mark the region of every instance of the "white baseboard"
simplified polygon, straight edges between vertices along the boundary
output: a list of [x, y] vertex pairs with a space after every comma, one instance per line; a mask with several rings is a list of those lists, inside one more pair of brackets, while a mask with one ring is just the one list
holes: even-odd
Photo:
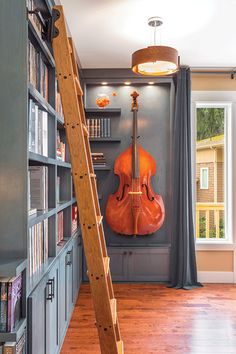
[[210, 271], [212, 272], [206, 271], [198, 271], [198, 281], [204, 283], [234, 283], [234, 273], [232, 272], [218, 272]]

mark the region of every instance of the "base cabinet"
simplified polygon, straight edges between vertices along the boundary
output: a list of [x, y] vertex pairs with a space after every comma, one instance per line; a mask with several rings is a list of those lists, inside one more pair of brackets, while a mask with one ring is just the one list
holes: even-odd
[[[170, 246], [163, 246], [161, 247], [143, 247], [145, 248], [138, 247], [134, 248], [128, 247], [108, 247], [108, 254], [110, 258], [110, 266], [112, 278], [113, 281], [122, 282], [164, 282], [169, 281], [169, 268]], [[86, 275], [87, 269], [86, 262], [84, 256], [83, 263], [83, 279], [88, 282], [87, 273]]]
[[75, 237], [62, 252], [51, 268], [28, 298], [28, 354], [55, 354], [59, 353], [71, 316], [78, 293], [81, 281], [82, 263], [82, 248], [79, 237]]
[[[108, 254], [110, 258], [110, 266], [112, 278], [113, 281], [122, 282], [152, 282], [169, 281], [169, 268], [170, 246], [163, 246], [161, 247], [125, 247], [108, 247]], [[83, 268], [83, 276], [84, 280], [88, 280], [86, 273], [86, 263], [84, 259]]]

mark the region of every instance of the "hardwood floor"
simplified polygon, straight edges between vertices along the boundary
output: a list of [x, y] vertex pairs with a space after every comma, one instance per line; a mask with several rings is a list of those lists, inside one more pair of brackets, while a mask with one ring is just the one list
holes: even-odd
[[[206, 353], [219, 354], [236, 353], [236, 286], [220, 284], [216, 285], [206, 285], [202, 288], [189, 291], [183, 290], [168, 289], [165, 285], [147, 284], [115, 284], [114, 288], [118, 303], [118, 313], [122, 337], [124, 342], [125, 354], [159, 354], [163, 353], [180, 354], [202, 354]], [[85, 354], [100, 353], [96, 329], [94, 325], [95, 319], [88, 285], [82, 285], [81, 290], [63, 346], [61, 354]]]

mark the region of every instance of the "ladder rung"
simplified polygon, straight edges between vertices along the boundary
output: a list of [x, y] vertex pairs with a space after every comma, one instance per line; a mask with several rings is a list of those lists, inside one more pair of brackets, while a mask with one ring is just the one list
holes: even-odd
[[124, 353], [124, 349], [123, 342], [121, 339], [118, 343], [117, 341], [118, 353], [119, 354], [123, 354]]
[[104, 257], [104, 261], [105, 273], [107, 275], [109, 271], [110, 259], [110, 257]]
[[79, 80], [77, 76], [74, 76], [76, 88], [77, 94], [78, 95], [82, 96], [83, 92], [81, 88], [81, 86]]
[[92, 173], [90, 173], [90, 177], [92, 178], [96, 178], [96, 174]]
[[86, 125], [84, 124], [82, 124], [84, 133], [86, 136], [89, 136], [89, 132]]
[[115, 298], [114, 298], [110, 300], [111, 309], [112, 313], [113, 323], [116, 324], [117, 318], [117, 302]]
[[99, 226], [102, 222], [103, 218], [103, 217], [104, 216], [101, 215], [97, 216], [97, 222]]

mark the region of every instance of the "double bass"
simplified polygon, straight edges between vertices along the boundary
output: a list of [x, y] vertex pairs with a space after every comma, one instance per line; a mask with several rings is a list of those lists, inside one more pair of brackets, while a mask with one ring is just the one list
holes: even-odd
[[158, 230], [163, 224], [165, 216], [165, 210], [162, 197], [154, 192], [151, 186], [151, 179], [156, 173], [156, 163], [152, 156], [137, 142], [138, 136], [138, 130], [137, 117], [138, 107], [137, 98], [139, 95], [135, 90], [131, 95], [132, 99], [133, 125], [132, 144], [124, 151], [119, 155], [115, 162], [114, 169], [114, 173], [119, 176], [120, 181], [118, 189], [115, 193], [109, 196], [106, 208], [106, 220], [111, 229], [117, 233], [124, 235], [130, 235], [134, 236], [151, 234]]

